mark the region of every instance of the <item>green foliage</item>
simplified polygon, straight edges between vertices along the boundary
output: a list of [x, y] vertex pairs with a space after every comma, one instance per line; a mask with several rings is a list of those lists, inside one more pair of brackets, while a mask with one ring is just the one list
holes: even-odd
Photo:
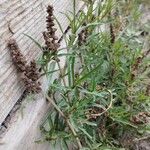
[[[127, 1], [121, 0], [113, 0], [105, 1], [103, 4], [99, 2], [95, 9], [93, 1], [86, 1], [87, 5], [87, 12], [81, 11], [76, 17], [75, 11], [66, 16], [70, 22], [71, 32], [68, 39], [64, 34], [64, 36], [68, 53], [63, 55], [66, 56], [66, 67], [63, 74], [60, 69], [60, 78], [51, 83], [48, 93], [54, 98], [54, 109], [51, 110], [47, 119], [41, 127], [43, 133], [46, 141], [49, 141], [55, 145], [60, 144], [62, 150], [69, 149], [69, 145], [76, 149], [89, 150], [123, 150], [122, 144], [120, 140], [127, 131], [133, 133], [136, 137], [140, 136], [138, 131], [145, 132], [148, 128], [146, 123], [138, 123], [132, 118], [142, 112], [148, 112], [150, 99], [146, 92], [148, 83], [144, 81], [149, 82], [148, 78], [149, 70], [147, 69], [148, 61], [143, 54], [142, 50], [143, 46], [143, 42], [140, 38], [141, 33], [137, 25], [137, 20], [140, 15], [138, 10], [139, 4], [134, 0]], [[78, 44], [78, 35], [82, 30], [88, 30], [88, 36], [85, 42], [80, 47]], [[60, 57], [61, 55], [54, 56], [50, 53], [48, 53], [43, 57], [41, 58], [41, 62], [46, 62], [41, 66], [48, 64], [51, 60], [55, 61], [52, 57]], [[80, 65], [80, 69], [75, 71], [76, 65]], [[110, 32], [109, 30], [111, 24], [114, 29]], [[48, 73], [47, 67], [43, 66], [45, 72]], [[103, 31], [101, 29], [104, 25], [107, 29]], [[57, 21], [61, 29], [61, 24]], [[113, 43], [111, 38], [115, 38]], [[85, 27], [82, 23], [86, 23]], [[49, 73], [53, 73], [52, 69]], [[55, 96], [57, 94], [58, 101]], [[142, 127], [144, 131], [140, 131]], [[77, 145], [79, 139], [80, 144]], [[76, 135], [72, 132], [75, 131]], [[138, 60], [142, 58], [140, 62]]]

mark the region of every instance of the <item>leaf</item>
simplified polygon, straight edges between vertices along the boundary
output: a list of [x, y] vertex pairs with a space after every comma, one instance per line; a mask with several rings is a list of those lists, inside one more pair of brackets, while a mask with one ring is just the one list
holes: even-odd
[[70, 56], [75, 57], [75, 55], [71, 53], [63, 53], [56, 55], [59, 57], [66, 56]]
[[83, 147], [79, 150], [91, 150], [89, 148]]
[[84, 128], [78, 127], [88, 138], [92, 141], [92, 137]]
[[41, 50], [43, 49], [40, 43], [30, 36], [30, 35], [23, 33], [26, 37], [30, 38]]
[[86, 74], [76, 81], [75, 85], [77, 86], [79, 84], [83, 81], [85, 80], [91, 75], [95, 72], [98, 71], [98, 70], [101, 65], [101, 63], [98, 65], [88, 73]]
[[102, 70], [100, 70], [104, 73], [103, 74], [108, 72], [109, 70], [109, 62], [105, 60], [102, 65]]
[[66, 45], [67, 48], [67, 39], [66, 35], [63, 30], [63, 27], [62, 27], [60, 22], [58, 21], [57, 17], [54, 16], [55, 20], [59, 27], [62, 33], [62, 37], [64, 38]]
[[108, 93], [103, 91], [104, 92], [97, 92], [95, 91], [91, 92], [84, 89], [83, 90], [79, 90], [83, 93], [84, 93], [96, 96], [103, 98], [105, 95], [108, 95]]
[[117, 118], [111, 117], [112, 120], [113, 118], [113, 120], [123, 124], [126, 125], [128, 125], [132, 127], [137, 129], [138, 127], [132, 124], [126, 120], [120, 119], [122, 118]]
[[54, 71], [55, 72], [57, 72], [58, 69], [55, 70], [54, 68], [56, 67], [56, 62], [53, 62], [49, 63], [48, 67], [48, 71], [46, 72], [47, 74], [46, 73], [48, 80], [48, 85], [52, 84], [53, 82], [53, 78], [52, 80], [53, 76]]
[[48, 74], [49, 75], [58, 71], [58, 69], [56, 70], [46, 72], [46, 74]]
[[61, 139], [61, 150], [69, 150], [69, 148], [67, 142], [63, 139]]
[[97, 126], [97, 124], [89, 121], [85, 121], [84, 123], [91, 126]]

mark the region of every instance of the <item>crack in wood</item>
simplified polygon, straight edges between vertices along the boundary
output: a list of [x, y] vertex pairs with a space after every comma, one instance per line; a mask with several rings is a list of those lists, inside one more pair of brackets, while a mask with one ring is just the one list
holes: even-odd
[[19, 110], [23, 101], [27, 96], [27, 91], [24, 91], [22, 95], [16, 103], [12, 109], [3, 122], [0, 127], [0, 137], [2, 137], [4, 135], [11, 124], [10, 121], [11, 123], [11, 119], [14, 114]]
[[11, 34], [15, 34], [12, 29], [11, 26], [10, 20], [8, 23], [8, 29]]

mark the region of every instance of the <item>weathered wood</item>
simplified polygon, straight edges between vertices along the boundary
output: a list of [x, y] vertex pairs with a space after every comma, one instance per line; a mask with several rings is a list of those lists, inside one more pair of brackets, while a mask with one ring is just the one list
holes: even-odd
[[[50, 103], [45, 101], [44, 92], [42, 93], [34, 96], [29, 102], [28, 98], [29, 100], [28, 96], [24, 101], [20, 109], [13, 115], [12, 116], [10, 122], [9, 120], [9, 125], [7, 131], [5, 131], [5, 132], [0, 139], [0, 150], [46, 150], [53, 149], [50, 144], [50, 143], [47, 142], [39, 143], [34, 142], [37, 141], [42, 138], [40, 130], [40, 125], [45, 118], [49, 109], [50, 109]], [[47, 79], [45, 78], [43, 79], [42, 80], [42, 88], [45, 92], [46, 91], [47, 83]], [[65, 63], [65, 57], [61, 57], [60, 62], [62, 68], [64, 67]], [[65, 44], [64, 39], [61, 43], [61, 48], [65, 47]], [[53, 76], [53, 80], [57, 78], [58, 77], [58, 73], [57, 73]], [[60, 150], [59, 144], [54, 150]], [[62, 53], [67, 52], [65, 49]], [[57, 65], [56, 68], [57, 70]]]
[[[0, 150], [47, 150], [51, 149], [50, 144], [48, 143], [37, 144], [35, 141], [40, 139], [41, 135], [39, 128], [41, 122], [48, 110], [50, 108], [43, 95], [39, 94], [34, 96], [34, 101], [28, 101], [28, 98], [25, 99], [20, 110], [15, 113], [12, 117], [7, 130], [5, 134], [1, 137], [0, 138]], [[5, 87], [7, 92], [8, 88], [10, 90], [8, 93], [4, 92], [3, 87], [1, 92], [0, 97], [5, 95], [5, 99], [4, 98], [0, 100], [0, 108], [4, 108], [4, 105], [6, 108], [6, 104], [9, 106], [5, 112], [5, 114], [1, 115], [1, 121], [3, 120], [14, 105], [15, 103], [21, 95], [24, 89], [22, 88], [23, 84], [19, 82], [19, 76], [16, 72], [14, 67], [11, 62], [8, 50], [6, 48], [6, 54], [4, 54], [6, 60], [7, 57], [8, 63], [9, 64], [2, 63], [3, 57], [2, 58], [0, 54], [0, 68], [2, 64], [3, 65], [7, 66], [8, 64], [10, 65], [7, 70], [2, 70], [0, 69], [0, 75], [3, 75], [3, 81], [1, 77], [0, 82], [0, 87], [2, 87], [1, 85], [5, 86], [6, 82], [10, 83]], [[22, 52], [28, 57], [28, 61], [29, 60], [33, 58], [36, 58], [39, 52], [39, 51], [32, 42], [25, 37], [20, 34], [24, 31], [21, 29], [23, 28], [19, 29], [23, 31], [18, 31], [19, 33], [14, 34], [18, 40], [17, 40], [20, 46], [21, 43]], [[57, 12], [64, 12], [67, 10], [71, 10], [72, 8], [72, 1], [64, 0], [55, 0], [54, 6], [55, 7], [59, 7], [55, 13], [57, 17], [63, 26], [64, 31], [68, 27], [68, 23], [64, 17]], [[40, 22], [40, 24], [38, 20], [39, 25], [37, 25], [37, 23], [33, 22], [34, 25], [30, 24], [32, 26], [30, 30], [31, 31], [25, 32], [40, 41], [42, 36], [39, 33], [45, 29], [45, 7], [44, 5], [44, 9], [42, 12], [43, 17], [39, 18]], [[6, 72], [11, 79], [7, 81], [8, 77], [5, 77], [2, 72]], [[47, 85], [47, 81], [43, 82], [42, 86], [44, 90]], [[63, 57], [60, 61], [63, 68], [64, 62], [64, 58]], [[63, 40], [61, 44], [63, 48], [64, 46], [65, 48], [65, 44]], [[78, 8], [82, 7], [82, 3], [78, 4]], [[57, 33], [57, 35], [62, 35], [60, 31], [60, 29]], [[3, 47], [3, 51], [2, 52], [0, 48], [0, 52], [4, 53], [4, 50], [5, 46], [1, 46]], [[34, 26], [36, 31], [32, 33]], [[7, 104], [4, 100], [9, 100]], [[23, 113], [20, 112], [23, 107]], [[0, 2], [0, 8], [1, 6], [1, 0]], [[45, 5], [47, 5], [47, 2], [45, 2]], [[4, 111], [0, 110], [0, 113]], [[55, 149], [59, 150], [59, 147]], [[35, 27], [36, 24], [38, 27]], [[28, 51], [31, 50], [32, 52]], [[5, 67], [2, 68], [5, 69]], [[6, 98], [7, 95], [8, 98]], [[0, 43], [1, 45], [1, 40]]]
[[[51, 3], [55, 9], [55, 15], [61, 23], [64, 30], [67, 28], [68, 24], [67, 18], [59, 12], [66, 12], [71, 10], [73, 5], [72, 6], [73, 0], [32, 0], [33, 1], [27, 0], [0, 0], [0, 124], [1, 124], [21, 95], [24, 90], [23, 84], [20, 80], [20, 76], [18, 75], [14, 66], [11, 61], [10, 54], [6, 46], [9, 39], [11, 38], [15, 38], [23, 54], [26, 56], [27, 60], [39, 57], [40, 51], [31, 40], [23, 35], [23, 32], [31, 36], [38, 41], [42, 42], [41, 38], [43, 33], [41, 32], [45, 30], [45, 26], [46, 6]], [[60, 30], [58, 30], [57, 35], [60, 37], [62, 34]]]
[[[37, 94], [30, 98], [31, 97], [26, 97], [23, 101], [23, 102], [20, 108], [16, 113], [12, 114], [11, 115], [11, 119], [9, 120], [8, 129], [2, 135], [0, 139], [0, 150], [6, 149], [5, 150], [31, 150], [46, 150], [50, 149], [50, 144], [45, 142], [39, 144], [35, 142], [41, 138], [40, 127], [41, 122], [45, 119], [47, 113], [50, 108], [50, 103], [46, 102], [44, 95], [47, 89], [47, 85], [48, 81], [45, 76], [41, 81], [42, 85], [42, 89], [43, 91], [39, 94]], [[61, 58], [60, 62], [62, 69], [65, 64], [65, 57], [61, 57]], [[64, 39], [61, 43], [61, 47], [62, 47], [66, 46], [65, 45]], [[58, 73], [57, 72], [53, 78], [53, 80], [58, 77]], [[63, 53], [68, 51], [64, 50], [63, 49]], [[59, 150], [59, 148], [56, 149]], [[56, 68], [57, 70], [57, 65]]]
[[5, 136], [1, 139], [0, 149], [1, 150], [46, 150], [50, 149], [50, 145], [48, 143], [44, 143], [38, 144], [34, 142], [39, 139], [41, 137], [40, 135], [40, 131], [39, 127], [40, 121], [44, 117], [47, 110], [48, 110], [48, 106], [43, 96], [42, 95], [38, 95], [35, 97], [35, 101], [31, 101], [25, 104], [24, 102], [25, 109], [24, 107], [22, 115], [20, 110], [12, 119], [10, 123], [10, 127], [7, 132]]

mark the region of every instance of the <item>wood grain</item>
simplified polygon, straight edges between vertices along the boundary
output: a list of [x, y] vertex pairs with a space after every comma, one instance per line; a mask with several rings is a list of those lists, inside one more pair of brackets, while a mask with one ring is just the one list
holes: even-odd
[[[0, 144], [0, 150], [50, 150], [48, 149], [55, 150], [60, 150], [60, 145], [58, 145], [55, 148], [50, 145], [50, 143], [46, 142], [41, 143], [37, 143], [34, 141], [42, 140], [43, 136], [41, 134], [40, 130], [40, 126], [45, 119], [47, 115], [49, 109], [51, 109], [50, 104], [51, 103], [46, 102], [44, 94], [47, 88], [47, 85], [48, 81], [45, 77], [43, 80], [42, 78], [42, 85], [43, 93], [36, 95], [35, 94], [29, 102], [29, 98], [27, 97], [22, 104], [21, 108], [12, 116], [7, 130], [4, 135], [0, 138]], [[65, 63], [65, 57], [61, 57], [60, 61], [61, 67], [62, 68], [64, 67]], [[57, 78], [59, 73], [55, 73], [52, 78], [53, 80]], [[65, 42], [64, 39], [61, 43], [61, 48], [65, 47]], [[67, 52], [67, 50], [63, 50], [62, 53]], [[56, 68], [54, 69], [57, 69], [57, 65]]]
[[[34, 95], [32, 98], [28, 97], [25, 98], [20, 108], [16, 113], [12, 115], [11, 120], [10, 118], [8, 128], [5, 132], [0, 139], [0, 143], [4, 143], [0, 145], [0, 150], [21, 150], [46, 150], [51, 149], [50, 143], [47, 142], [39, 143], [34, 142], [43, 138], [42, 137], [40, 130], [40, 125], [43, 121], [47, 115], [49, 108], [50, 110], [50, 105], [45, 99], [44, 93], [46, 92], [47, 88], [48, 79], [44, 76], [41, 80], [43, 92], [39, 94]], [[62, 58], [60, 61], [62, 69], [65, 63], [65, 57], [60, 57]], [[65, 47], [65, 43], [63, 40], [61, 43], [61, 47]], [[58, 77], [58, 73], [56, 73], [53, 78], [53, 80]], [[59, 150], [60, 149], [58, 145], [57, 150]], [[65, 49], [62, 53], [66, 52], [66, 50]], [[57, 70], [57, 65], [56, 68]]]
[[[6, 0], [0, 1], [0, 9], [0, 16], [7, 15], [6, 7], [10, 12], [20, 10], [20, 15], [24, 15], [24, 17], [19, 16], [27, 23], [20, 23], [20, 20], [14, 27], [12, 23], [9, 25], [12, 31], [6, 31], [9, 30], [5, 28], [5, 21], [0, 17], [1, 22], [0, 25], [0, 34], [2, 38], [0, 41], [0, 86], [1, 90], [0, 97], [1, 97], [0, 102], [0, 123], [3, 121], [21, 95], [24, 89], [23, 85], [20, 81], [20, 76], [16, 72], [15, 68], [12, 63], [9, 52], [6, 48], [6, 43], [9, 38], [14, 37], [17, 41], [21, 48], [22, 54], [23, 52], [30, 61], [32, 58], [36, 58], [39, 56], [40, 52], [34, 44], [27, 38], [22, 35], [24, 32], [30, 35], [36, 39], [36, 40], [41, 41], [42, 36], [41, 33], [45, 28], [45, 9], [49, 1], [54, 5], [55, 9], [55, 14], [61, 23], [64, 30], [68, 27], [68, 23], [66, 18], [58, 12], [65, 12], [68, 10], [72, 10], [72, 0], [46, 0], [46, 2], [41, 0], [32, 0], [32, 3], [28, 0], [13, 0], [15, 1]], [[19, 111], [12, 116], [7, 130], [4, 135], [0, 138], [0, 150], [47, 150], [52, 149], [49, 143], [42, 143], [38, 144], [34, 142], [41, 138], [41, 134], [39, 128], [40, 125], [44, 117], [47, 113], [51, 106], [45, 101], [43, 94], [39, 94], [34, 96], [34, 100], [25, 99]], [[32, 5], [33, 10], [26, 4], [25, 6], [25, 12], [21, 9], [16, 7], [19, 6], [20, 2], [24, 3], [24, 5], [27, 1]], [[30, 18], [26, 16], [29, 12], [34, 14], [32, 11], [36, 11], [35, 13], [36, 16], [38, 13], [38, 17], [34, 20], [32, 14]], [[42, 83], [43, 83], [42, 87], [46, 90], [47, 84], [47, 80], [43, 78]], [[62, 57], [61, 62], [62, 68], [64, 65], [65, 59], [66, 58]], [[77, 12], [81, 7], [83, 3], [78, 3]], [[62, 33], [58, 29], [57, 35], [61, 38]], [[65, 48], [65, 42], [63, 40], [60, 45]], [[3, 35], [9, 36], [7, 38], [2, 36], [1, 35], [3, 31]], [[10, 7], [12, 6], [11, 11], [7, 8]], [[56, 73], [54, 79], [59, 75]], [[60, 150], [59, 146], [55, 149]], [[39, 10], [34, 10], [39, 7]], [[2, 26], [4, 30], [2, 31], [1, 29]], [[16, 17], [17, 15], [12, 14]], [[11, 2], [8, 4], [7, 2]], [[11, 16], [8, 17], [11, 18]]]
[[[72, 9], [72, 0], [17, 0], [0, 0], [0, 124], [1, 124], [21, 95], [24, 90], [23, 84], [20, 80], [20, 75], [16, 71], [16, 69], [11, 60], [10, 54], [7, 48], [7, 41], [11, 38], [15, 38], [22, 52], [26, 57], [29, 62], [32, 58], [37, 58], [41, 52], [30, 39], [23, 35], [23, 32], [31, 36], [38, 41], [42, 42], [42, 33], [45, 29], [46, 6], [49, 4], [53, 5], [55, 9], [55, 15], [61, 23], [64, 30], [68, 27], [68, 22], [66, 17], [59, 12], [66, 12]], [[62, 34], [60, 30], [58, 30], [57, 34], [60, 38]]]

